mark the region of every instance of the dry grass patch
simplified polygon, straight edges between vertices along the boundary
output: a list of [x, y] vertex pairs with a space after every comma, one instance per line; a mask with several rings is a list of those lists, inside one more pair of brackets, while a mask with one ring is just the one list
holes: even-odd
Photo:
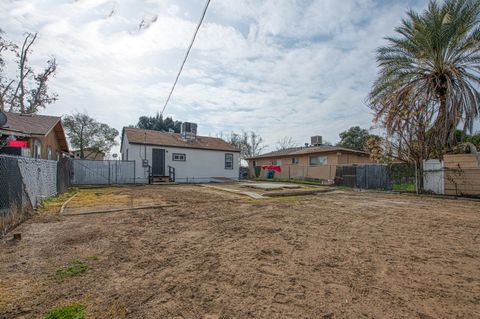
[[116, 206], [121, 205], [123, 206], [129, 204], [133, 200], [131, 194], [123, 194], [118, 191], [122, 189], [112, 187], [108, 187], [104, 188], [98, 188], [78, 189], [78, 193], [76, 197], [72, 199], [68, 206], [73, 208], [78, 207], [86, 207], [109, 206], [113, 205]]
[[61, 194], [60, 195], [51, 197], [42, 201], [41, 206], [38, 207], [37, 212], [41, 215], [50, 215], [59, 214], [61, 207], [66, 200], [67, 200], [76, 193], [78, 192], [78, 188], [73, 188], [68, 191], [68, 192]]

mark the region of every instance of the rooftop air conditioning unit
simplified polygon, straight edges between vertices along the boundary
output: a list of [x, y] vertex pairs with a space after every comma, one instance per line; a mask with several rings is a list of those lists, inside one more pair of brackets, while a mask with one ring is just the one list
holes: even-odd
[[322, 144], [322, 136], [312, 136], [311, 139], [311, 145], [314, 146], [321, 146]]
[[197, 125], [196, 123], [184, 122], [181, 125], [181, 134], [184, 139], [189, 140], [194, 140], [196, 139], [197, 129]]

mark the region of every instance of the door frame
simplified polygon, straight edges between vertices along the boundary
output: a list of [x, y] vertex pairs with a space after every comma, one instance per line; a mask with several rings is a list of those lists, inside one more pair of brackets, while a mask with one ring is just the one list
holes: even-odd
[[[166, 155], [166, 149], [160, 148], [152, 148], [152, 176], [165, 176], [165, 172], [166, 162], [165, 163], [166, 158], [165, 153]], [[155, 164], [154, 158], [154, 153], [157, 151], [159, 151], [161, 155], [159, 156], [163, 157], [163, 166], [158, 163], [159, 164]], [[159, 165], [160, 170], [160, 174], [157, 174], [154, 169], [154, 167], [155, 165]]]

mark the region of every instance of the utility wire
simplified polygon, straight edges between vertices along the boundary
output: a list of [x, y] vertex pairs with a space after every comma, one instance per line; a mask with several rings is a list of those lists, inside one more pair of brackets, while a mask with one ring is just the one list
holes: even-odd
[[160, 114], [162, 116], [170, 100], [177, 83], [182, 71], [190, 52], [199, 30], [206, 14], [208, 7], [210, 3], [210, 0], [207, 0], [201, 16], [201, 18], [196, 28], [189, 46], [188, 48], [185, 56], [178, 72], [175, 80], [167, 98]]

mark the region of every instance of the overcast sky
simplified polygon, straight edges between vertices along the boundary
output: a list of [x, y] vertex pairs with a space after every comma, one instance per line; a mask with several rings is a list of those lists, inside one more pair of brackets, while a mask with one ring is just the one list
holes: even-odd
[[[337, 142], [339, 132], [356, 125], [369, 129], [372, 117], [364, 102], [376, 74], [375, 51], [399, 24], [407, 9], [423, 10], [427, 4], [425, 0], [381, 1], [366, 0], [266, 1], [212, 0], [210, 7], [172, 99], [165, 113], [177, 120], [199, 123], [199, 134], [216, 136], [221, 131], [257, 130], [271, 147], [284, 136], [290, 136], [301, 145], [312, 135], [322, 135], [326, 141]], [[161, 109], [175, 77], [203, 8], [205, 1], [169, 0], [0, 0], [0, 19], [7, 38], [20, 43], [24, 32], [39, 32], [39, 37], [32, 56], [32, 64], [40, 66], [52, 55], [58, 60], [58, 73], [49, 88], [59, 94], [59, 101], [43, 110], [41, 114], [62, 115], [84, 110], [91, 116], [118, 129], [136, 123], [140, 115], [153, 115]]]

